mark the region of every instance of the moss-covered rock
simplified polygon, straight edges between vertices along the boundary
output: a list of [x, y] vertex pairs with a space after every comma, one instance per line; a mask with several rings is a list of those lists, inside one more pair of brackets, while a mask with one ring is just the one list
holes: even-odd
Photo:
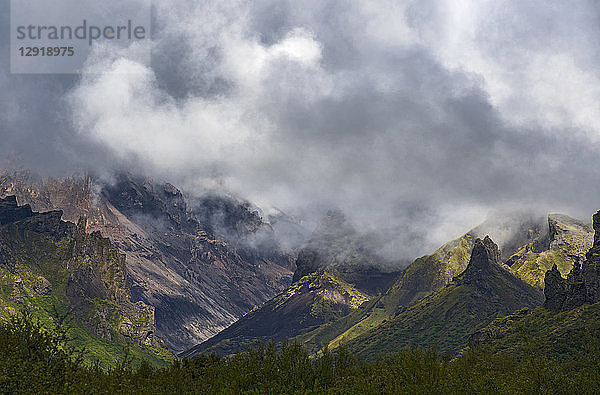
[[579, 263], [592, 245], [593, 237], [592, 228], [584, 222], [559, 214], [550, 214], [548, 218], [548, 230], [547, 235], [542, 235], [521, 247], [507, 262], [518, 276], [531, 285], [544, 289], [544, 275], [555, 265], [562, 276], [566, 277], [575, 263]]
[[36, 318], [49, 324], [68, 312], [72, 316], [75, 327], [86, 345], [97, 345], [100, 339], [120, 343], [126, 348], [128, 344], [152, 348], [158, 353], [163, 352], [159, 339], [155, 337], [154, 308], [141, 302], [132, 303], [125, 268], [125, 257], [114, 248], [109, 239], [103, 238], [98, 231], [90, 234], [85, 232], [85, 220], [81, 220], [77, 225], [61, 220], [61, 212], [36, 213], [28, 206], [18, 206], [15, 198], [0, 199], [0, 249], [2, 258], [0, 262], [0, 316], [7, 318], [19, 310], [33, 311]]

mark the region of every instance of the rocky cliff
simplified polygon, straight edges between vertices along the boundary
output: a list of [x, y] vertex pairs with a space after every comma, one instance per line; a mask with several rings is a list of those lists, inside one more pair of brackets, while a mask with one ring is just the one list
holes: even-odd
[[0, 271], [5, 289], [10, 291], [4, 300], [4, 314], [11, 314], [17, 307], [27, 305], [34, 308], [53, 302], [55, 307], [63, 306], [72, 312], [78, 323], [86, 327], [99, 337], [110, 340], [117, 334], [129, 342], [159, 348], [154, 319], [154, 308], [141, 302], [132, 302], [128, 286], [124, 255], [118, 252], [108, 239], [102, 237], [99, 232], [85, 233], [86, 221], [83, 217], [77, 225], [61, 220], [62, 211], [53, 211], [42, 213], [34, 212], [29, 205], [18, 206], [16, 196], [0, 199]]
[[545, 274], [556, 265], [558, 271], [565, 276], [570, 272], [574, 265], [580, 264], [586, 253], [592, 245], [593, 237], [593, 231], [589, 225], [579, 220], [560, 214], [549, 214], [547, 230], [533, 238], [519, 249], [506, 263], [511, 266], [515, 273], [529, 284], [544, 289]]
[[[126, 272], [131, 281], [132, 298], [155, 308], [157, 334], [172, 351], [180, 352], [214, 335], [248, 312], [274, 296], [290, 284], [294, 265], [293, 256], [279, 247], [272, 232], [260, 216], [242, 204], [228, 198], [225, 205], [212, 195], [196, 200], [186, 197], [172, 185], [129, 175], [118, 176], [112, 183], [103, 183], [86, 176], [77, 176], [61, 179], [42, 179], [26, 172], [1, 175], [0, 196], [15, 194], [22, 201], [39, 210], [64, 209], [64, 218], [76, 222], [81, 215], [88, 218], [87, 231], [100, 231], [103, 236], [110, 238], [125, 255]], [[269, 249], [262, 249], [253, 237], [259, 234], [262, 242], [271, 243]], [[233, 235], [228, 227], [232, 223], [240, 237], [225, 239], [224, 234]], [[212, 218], [228, 218], [223, 226], [215, 221], [207, 221]]]
[[548, 310], [555, 311], [566, 311], [587, 303], [591, 305], [600, 301], [600, 210], [592, 217], [594, 233], [593, 245], [585, 255], [585, 260], [579, 260], [564, 279], [555, 264], [551, 270], [546, 273], [544, 291], [546, 298], [545, 306]]

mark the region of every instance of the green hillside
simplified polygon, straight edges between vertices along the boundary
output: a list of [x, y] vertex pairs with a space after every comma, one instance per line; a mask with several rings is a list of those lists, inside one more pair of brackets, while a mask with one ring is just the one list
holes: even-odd
[[347, 342], [349, 349], [358, 355], [367, 358], [372, 358], [381, 353], [396, 351], [406, 347], [436, 347], [439, 352], [454, 354], [466, 346], [471, 333], [485, 326], [498, 317], [507, 315], [522, 307], [535, 307], [543, 302], [542, 292], [528, 285], [518, 278], [505, 266], [501, 264], [498, 248], [488, 237], [483, 241], [477, 238], [467, 269], [450, 284], [401, 312], [393, 318]]
[[35, 213], [27, 206], [18, 206], [15, 198], [0, 199], [0, 320], [7, 320], [22, 313], [27, 313], [49, 331], [55, 331], [59, 323], [67, 330], [71, 346], [86, 350], [86, 358], [89, 363], [98, 363], [105, 368], [113, 367], [128, 354], [138, 361], [146, 360], [156, 366], [162, 366], [172, 359], [154, 336], [154, 320], [153, 309], [148, 306], [130, 301], [130, 295], [126, 285], [126, 275], [123, 256], [97, 233], [85, 234], [85, 221], [77, 225], [60, 220], [62, 212]]
[[501, 259], [506, 261], [516, 275], [533, 286], [543, 287], [543, 275], [555, 263], [567, 273], [575, 260], [585, 255], [586, 248], [591, 247], [592, 229], [582, 222], [563, 215], [555, 214], [549, 215], [546, 223], [538, 217], [528, 214], [520, 214], [486, 221], [461, 237], [445, 244], [433, 253], [416, 259], [383, 295], [365, 304], [349, 315], [337, 321], [329, 323], [309, 333], [299, 336], [297, 339], [313, 351], [321, 350], [325, 345], [334, 348], [392, 320], [406, 309], [447, 285], [467, 267], [475, 239], [479, 235], [484, 236], [488, 233], [502, 237], [501, 252]]
[[555, 264], [563, 276], [567, 275], [573, 267], [574, 262], [579, 262], [584, 258], [586, 253], [592, 245], [593, 237], [593, 231], [589, 224], [560, 214], [550, 214], [548, 218], [549, 229], [548, 234], [536, 237], [530, 242], [522, 246], [507, 262], [518, 276], [531, 285], [541, 288], [544, 288], [544, 276]]
[[534, 309], [524, 309], [506, 317], [495, 320], [488, 326], [474, 333], [470, 341], [470, 347], [483, 346], [488, 347], [495, 354], [519, 357], [525, 357], [527, 353], [533, 353], [560, 360], [568, 360], [575, 359], [585, 353], [600, 351], [600, 304], [588, 304], [563, 312], [552, 312], [543, 307], [538, 307]]
[[447, 243], [432, 254], [416, 259], [384, 294], [374, 298], [346, 316], [338, 320], [324, 325], [308, 333], [298, 336], [297, 340], [315, 352], [327, 345], [331, 348], [335, 348], [342, 342], [346, 342], [388, 321], [408, 306], [425, 297], [449, 283], [453, 277], [461, 273], [467, 266], [475, 238], [469, 233], [458, 239]]
[[369, 296], [342, 280], [334, 274], [329, 272], [318, 272], [303, 277], [288, 289], [259, 308], [249, 313], [225, 330], [182, 355], [187, 358], [202, 352], [215, 352], [219, 354], [229, 354], [245, 350], [248, 347], [256, 345], [258, 341], [266, 342], [270, 340], [277, 342], [283, 341], [345, 316], [369, 300]]

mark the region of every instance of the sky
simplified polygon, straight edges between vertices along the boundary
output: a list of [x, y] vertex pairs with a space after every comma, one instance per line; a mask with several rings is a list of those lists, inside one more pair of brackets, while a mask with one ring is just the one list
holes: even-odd
[[524, 207], [589, 218], [600, 206], [600, 5], [592, 1], [425, 0], [361, 1], [221, 1], [163, 0], [155, 2], [153, 38], [144, 43], [153, 51], [151, 59], [139, 59], [130, 51], [99, 44], [89, 58], [83, 75], [18, 75], [9, 73], [8, 44], [9, 15], [8, 0], [0, 0], [0, 114], [1, 162], [18, 163], [52, 176], [82, 168], [108, 175], [124, 168], [175, 184], [193, 195], [215, 188], [252, 201], [267, 212], [275, 208], [311, 219], [330, 207], [342, 208], [361, 228], [383, 230], [390, 238], [391, 250], [406, 257], [419, 255], [475, 226], [493, 212]]

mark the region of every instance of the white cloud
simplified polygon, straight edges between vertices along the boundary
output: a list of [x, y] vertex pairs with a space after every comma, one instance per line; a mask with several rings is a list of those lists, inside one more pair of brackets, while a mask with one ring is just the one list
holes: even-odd
[[347, 2], [335, 0], [298, 2], [278, 0], [220, 2], [173, 0], [158, 3], [152, 63], [136, 55], [99, 47], [85, 74], [68, 95], [78, 137], [103, 147], [124, 162], [134, 162], [149, 173], [195, 190], [223, 186], [267, 208], [300, 209], [338, 205], [366, 227], [382, 228], [398, 236], [395, 244], [407, 255], [428, 252], [427, 238], [438, 240], [474, 225], [487, 209], [513, 203], [530, 203], [549, 208], [564, 207], [586, 214], [597, 206], [598, 185], [596, 167], [600, 94], [597, 71], [600, 52], [594, 48], [597, 31], [592, 4], [579, 2], [457, 1], [405, 1]]

